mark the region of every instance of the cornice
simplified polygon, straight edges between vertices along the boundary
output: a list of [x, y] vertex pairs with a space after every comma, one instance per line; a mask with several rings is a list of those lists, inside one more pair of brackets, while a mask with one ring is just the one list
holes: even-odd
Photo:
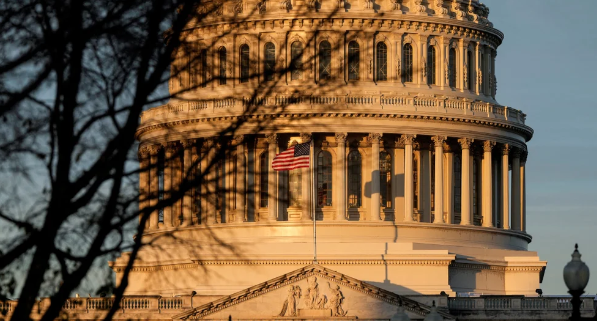
[[397, 119], [413, 121], [426, 121], [444, 123], [448, 122], [455, 123], [463, 123], [477, 126], [492, 127], [509, 131], [522, 135], [527, 141], [532, 138], [534, 131], [529, 126], [510, 122], [472, 116], [468, 117], [456, 116], [420, 114], [403, 113], [395, 112], [391, 114], [368, 112], [351, 112], [333, 113], [335, 112], [323, 113], [299, 112], [295, 113], [267, 114], [260, 114], [244, 116], [224, 115], [226, 116], [203, 117], [166, 121], [157, 124], [147, 125], [139, 128], [136, 133], [136, 138], [139, 139], [143, 135], [158, 130], [196, 123], [218, 123], [227, 121], [232, 122], [243, 120], [248, 122], [253, 121], [283, 119], [341, 118], [393, 119]]
[[450, 263], [450, 268], [453, 269], [476, 270], [484, 270], [504, 272], [541, 272], [544, 266], [502, 266], [486, 264], [464, 263], [456, 262]]

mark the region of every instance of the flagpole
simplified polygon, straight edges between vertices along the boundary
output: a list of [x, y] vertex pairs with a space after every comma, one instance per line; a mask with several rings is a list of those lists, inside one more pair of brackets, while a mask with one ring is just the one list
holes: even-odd
[[314, 169], [314, 145], [312, 139], [310, 148], [313, 153], [310, 152], [311, 162], [310, 161], [311, 166], [310, 170], [311, 174], [311, 188], [312, 194], [311, 205], [313, 213], [312, 218], [313, 216], [313, 237], [314, 255], [313, 264], [317, 264], [317, 245], [316, 222], [317, 221], [316, 214], [316, 192], [315, 194], [316, 189], [315, 187], [316, 185]]

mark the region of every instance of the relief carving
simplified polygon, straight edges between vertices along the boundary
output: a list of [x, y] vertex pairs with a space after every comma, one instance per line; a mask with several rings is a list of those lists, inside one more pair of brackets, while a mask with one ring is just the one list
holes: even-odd
[[330, 294], [330, 298], [328, 308], [330, 308], [332, 313], [332, 317], [343, 317], [348, 313], [342, 308], [343, 298], [344, 300], [343, 294], [340, 289], [339, 285], [331, 286], [328, 281], [328, 286]]
[[305, 297], [304, 302], [307, 309], [324, 309], [328, 298], [324, 295], [319, 296], [319, 289], [317, 281], [317, 277], [314, 276], [306, 280], [308, 281], [308, 288], [305, 290], [304, 295]]
[[298, 303], [301, 295], [301, 288], [298, 286], [290, 286], [288, 291], [287, 298], [284, 302], [281, 311], [278, 315], [282, 317], [287, 316], [293, 317], [297, 316], [298, 307]]

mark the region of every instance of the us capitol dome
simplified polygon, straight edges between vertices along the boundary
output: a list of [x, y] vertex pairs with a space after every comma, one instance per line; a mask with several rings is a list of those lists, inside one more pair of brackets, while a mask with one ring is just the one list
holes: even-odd
[[[152, 245], [142, 248], [130, 275], [125, 295], [170, 298], [167, 304], [186, 306], [191, 299], [193, 308], [175, 317], [215, 319], [330, 318], [391, 319], [402, 305], [410, 318], [423, 318], [437, 304], [444, 318], [450, 318], [447, 299], [466, 296], [499, 295], [534, 296], [540, 285], [547, 263], [527, 247], [533, 238], [526, 231], [526, 178], [527, 143], [534, 134], [521, 110], [497, 103], [496, 56], [504, 35], [488, 20], [489, 8], [476, 0], [234, 0], [205, 2], [198, 8], [206, 17], [188, 27], [182, 42], [193, 51], [181, 50], [173, 63], [170, 93], [183, 92], [164, 105], [143, 112], [138, 130], [140, 173], [141, 210], [176, 192], [186, 172], [202, 177], [182, 198], [152, 212], [142, 238]], [[298, 143], [311, 141], [311, 168], [276, 172], [270, 164], [277, 154]], [[130, 254], [125, 253], [110, 265], [120, 280]], [[317, 263], [313, 256], [313, 215], [317, 220]], [[466, 301], [460, 308], [475, 307]]]

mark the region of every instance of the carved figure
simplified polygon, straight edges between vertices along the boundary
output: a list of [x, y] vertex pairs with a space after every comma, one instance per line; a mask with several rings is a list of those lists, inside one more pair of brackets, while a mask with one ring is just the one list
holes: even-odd
[[291, 8], [291, 0], [282, 0], [280, 3], [280, 9], [287, 10], [288, 12]]
[[331, 309], [333, 318], [334, 317], [342, 317], [346, 315], [348, 311], [344, 311], [342, 307], [343, 299], [344, 299], [343, 294], [340, 289], [339, 285], [335, 285], [334, 287], [331, 286], [329, 282], [328, 281], [328, 286], [330, 293], [330, 299], [328, 307], [329, 308]]
[[261, 14], [265, 14], [266, 12], [266, 5], [265, 1], [259, 1], [257, 4], [257, 9], [260, 15]]
[[305, 299], [304, 298], [305, 306], [309, 309], [323, 309], [327, 300], [325, 295], [319, 296], [319, 290], [317, 281], [317, 277], [313, 277], [307, 280], [309, 287], [304, 293]]
[[288, 291], [287, 298], [284, 302], [281, 311], [278, 316], [297, 316], [297, 311], [298, 302], [300, 298], [301, 294], [301, 290], [299, 286], [290, 286]]
[[403, 0], [391, 0], [391, 2], [393, 5], [393, 10], [401, 11], [401, 1]]

